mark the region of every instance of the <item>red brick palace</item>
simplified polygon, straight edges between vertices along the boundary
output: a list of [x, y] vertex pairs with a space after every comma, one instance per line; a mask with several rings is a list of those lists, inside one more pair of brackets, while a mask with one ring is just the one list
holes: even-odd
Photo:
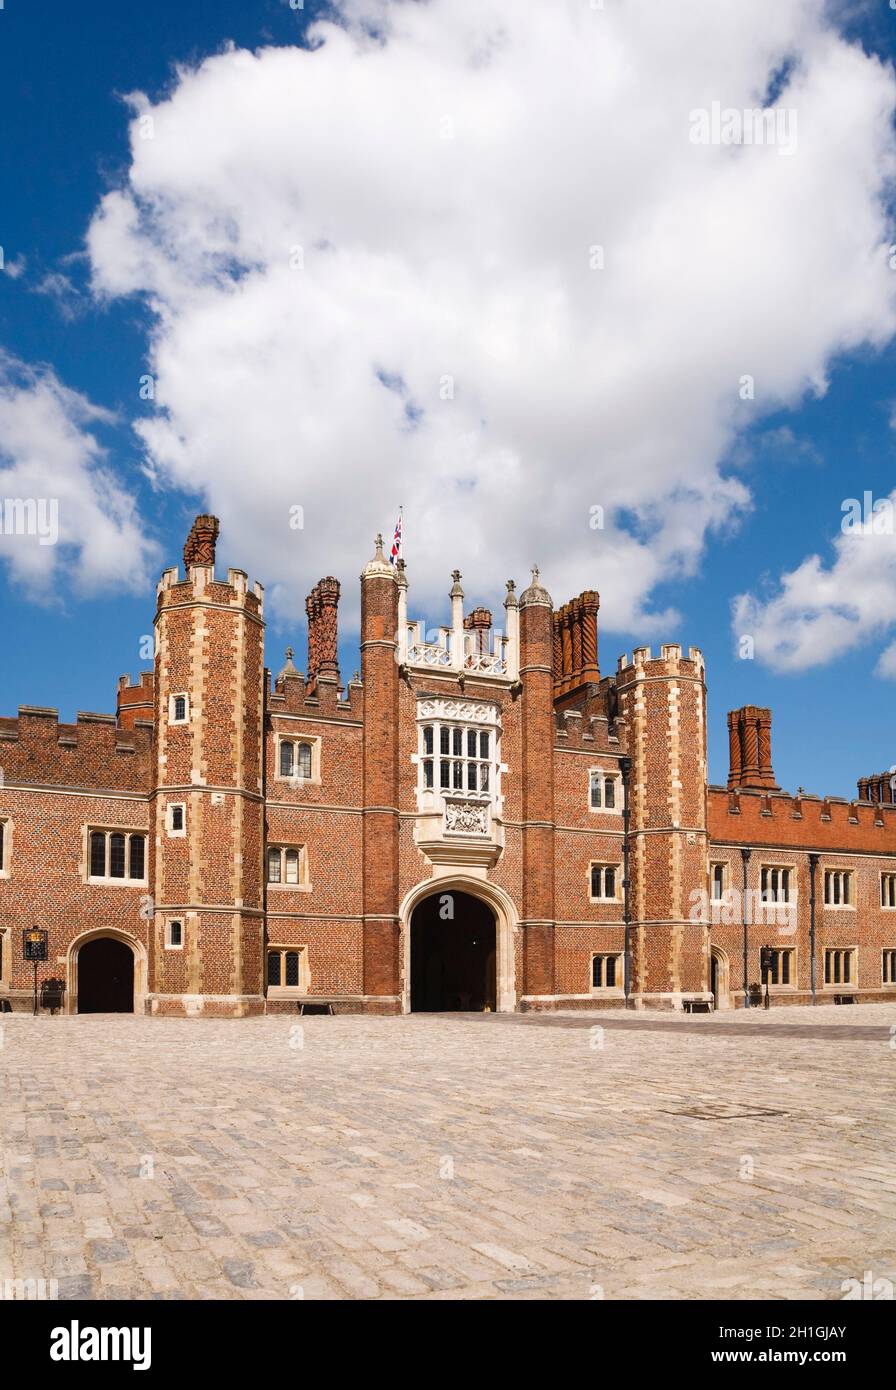
[[451, 625], [429, 632], [408, 610], [408, 576], [378, 550], [361, 575], [361, 675], [343, 684], [337, 662], [338, 581], [322, 578], [307, 600], [308, 656], [304, 674], [288, 659], [272, 683], [264, 662], [263, 590], [238, 569], [215, 576], [216, 519], [203, 516], [193, 526], [184, 551], [185, 571], [165, 570], [158, 588], [155, 671], [120, 680], [116, 714], [79, 714], [75, 724], [59, 724], [56, 710], [24, 706], [0, 724], [0, 1007], [31, 1008], [33, 969], [23, 958], [23, 929], [36, 925], [49, 932], [49, 959], [38, 968], [40, 989], [61, 988], [63, 1010], [231, 1016], [289, 1011], [315, 999], [342, 1011], [576, 1009], [608, 1003], [638, 1007], [740, 1006], [761, 981], [760, 949], [770, 946], [766, 974], [770, 999], [804, 1003], [896, 998], [896, 794], [890, 773], [862, 780], [855, 800], [783, 793], [774, 783], [768, 710], [748, 706], [729, 715], [731, 762], [727, 789], [707, 785], [705, 672], [697, 648], [637, 649], [603, 677], [598, 666], [597, 593], [588, 590], [556, 610], [536, 571], [520, 596], [509, 581], [500, 629], [482, 606], [466, 611], [458, 572], [451, 590]]

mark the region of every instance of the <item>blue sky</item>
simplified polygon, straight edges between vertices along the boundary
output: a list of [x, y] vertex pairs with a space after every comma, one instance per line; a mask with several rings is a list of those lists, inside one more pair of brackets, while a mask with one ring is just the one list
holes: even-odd
[[[124, 94], [138, 90], [160, 104], [176, 86], [175, 65], [194, 69], [229, 42], [247, 50], [295, 43], [319, 5], [296, 11], [278, 0], [65, 5], [8, 0], [0, 15], [0, 241], [7, 264], [25, 265], [19, 275], [0, 274], [0, 348], [34, 369], [49, 366], [64, 386], [112, 414], [89, 425], [106, 452], [103, 464], [135, 506], [140, 532], [155, 546], [148, 573], [176, 561], [194, 512], [218, 502], [208, 468], [191, 488], [189, 459], [162, 481], [145, 476], [147, 440], [134, 431], [134, 420], [154, 415], [154, 405], [139, 400], [136, 384], [147, 369], [155, 320], [144, 293], [92, 294], [84, 239], [104, 195], [126, 183], [132, 159]], [[849, 796], [858, 777], [896, 764], [893, 728], [894, 682], [874, 672], [883, 644], [877, 633], [794, 672], [773, 661], [737, 659], [731, 609], [736, 595], [748, 591], [762, 601], [813, 552], [831, 567], [843, 498], [888, 495], [894, 487], [894, 345], [858, 345], [826, 355], [828, 387], [820, 398], [800, 391], [786, 407], [745, 415], [717, 462], [724, 477], [735, 477], [751, 492], [751, 506], [711, 528], [691, 574], [673, 563], [649, 585], [649, 611], [677, 610], [670, 626], [633, 619], [617, 601], [618, 628], [600, 630], [601, 669], [614, 670], [617, 655], [644, 640], [700, 645], [706, 655], [710, 703], [710, 768], [713, 781], [724, 781], [727, 761], [725, 711], [747, 702], [773, 707], [773, 763], [782, 786]], [[117, 570], [88, 592], [61, 572], [50, 589], [37, 594], [0, 558], [5, 659], [0, 666], [0, 713], [13, 714], [19, 704], [53, 705], [71, 719], [77, 709], [111, 710], [118, 673], [139, 671], [141, 638], [152, 630], [153, 587], [128, 591], [126, 543]], [[602, 547], [612, 542], [597, 531], [557, 586], [530, 533], [513, 553], [512, 536], [494, 558], [483, 548], [464, 575], [469, 601], [494, 600], [512, 560], [519, 588], [537, 559], [557, 604], [585, 586], [602, 589]], [[387, 533], [404, 501], [409, 572], [423, 571], [432, 543], [385, 459], [380, 466], [378, 524]], [[896, 55], [896, 18], [882, 5], [859, 9], [846, 33], [889, 62]], [[272, 606], [267, 659], [276, 670], [288, 640], [304, 652], [302, 609], [279, 574], [287, 598]], [[356, 528], [350, 523], [337, 572], [347, 593], [368, 555], [372, 513], [365, 511]], [[321, 532], [346, 512], [347, 485], [333, 470], [319, 498]], [[295, 592], [306, 592], [324, 571], [309, 539], [295, 554]], [[218, 563], [248, 566], [235, 519], [223, 532]], [[439, 539], [445, 593], [460, 544], [448, 524]], [[581, 522], [558, 511], [545, 518], [544, 549], [550, 553], [554, 530]], [[345, 676], [359, 664], [354, 639], [346, 632], [342, 655]], [[446, 613], [430, 600], [427, 619], [439, 623]], [[304, 453], [296, 468], [313, 468], [313, 454]], [[376, 369], [392, 380], [392, 361]], [[255, 563], [252, 577], [269, 578]], [[892, 631], [893, 612], [880, 625]]]

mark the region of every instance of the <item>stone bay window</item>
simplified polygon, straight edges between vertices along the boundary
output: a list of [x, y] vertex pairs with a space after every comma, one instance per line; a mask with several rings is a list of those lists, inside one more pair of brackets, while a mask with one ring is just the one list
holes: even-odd
[[500, 728], [497, 704], [479, 699], [420, 697], [417, 709], [417, 804], [421, 822], [418, 828], [418, 840], [444, 839], [472, 837], [493, 842], [495, 830], [494, 822], [501, 810], [500, 781], [503, 768], [500, 762]]

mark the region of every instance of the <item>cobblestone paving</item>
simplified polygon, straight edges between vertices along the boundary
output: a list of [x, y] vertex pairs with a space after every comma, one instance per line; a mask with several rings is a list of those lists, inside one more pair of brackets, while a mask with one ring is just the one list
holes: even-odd
[[896, 1279], [896, 1007], [866, 1005], [813, 1011], [776, 1006], [769, 1014], [689, 1018], [603, 1014], [549, 1016], [263, 1019], [246, 1021], [166, 1020], [112, 1016], [58, 1017], [0, 1016], [0, 1117], [4, 1158], [0, 1196], [0, 1294], [7, 1280], [56, 1279], [59, 1298], [706, 1298], [839, 1299], [847, 1279]]

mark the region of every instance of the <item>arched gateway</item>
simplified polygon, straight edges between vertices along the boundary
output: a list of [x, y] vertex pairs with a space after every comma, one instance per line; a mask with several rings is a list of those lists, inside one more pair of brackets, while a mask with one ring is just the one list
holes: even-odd
[[137, 939], [111, 929], [101, 929], [84, 934], [71, 945], [68, 964], [68, 1009], [78, 1013], [141, 1013], [145, 994], [145, 950]]
[[493, 912], [483, 901], [464, 893], [432, 894], [415, 908], [411, 921], [411, 1010], [415, 1012], [470, 1011], [496, 1011], [496, 926]]
[[448, 877], [420, 884], [406, 898], [401, 911], [403, 946], [403, 1010], [420, 1012], [463, 1011], [511, 1011], [516, 1007], [514, 950], [515, 910], [509, 896], [486, 880]]

